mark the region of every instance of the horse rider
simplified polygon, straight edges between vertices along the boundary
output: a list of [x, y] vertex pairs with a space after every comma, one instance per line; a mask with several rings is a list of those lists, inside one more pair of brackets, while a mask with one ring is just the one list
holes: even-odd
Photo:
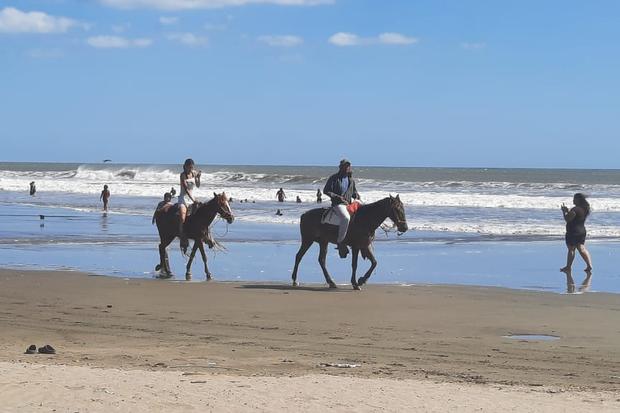
[[350, 215], [347, 209], [347, 205], [351, 203], [353, 199], [361, 199], [356, 189], [355, 182], [352, 177], [352, 171], [351, 162], [346, 159], [341, 159], [339, 166], [339, 171], [328, 179], [323, 190], [324, 194], [330, 197], [333, 209], [340, 221], [339, 225], [337, 242], [338, 246], [339, 254], [341, 258], [346, 258], [348, 251], [345, 240], [350, 220]]
[[192, 193], [192, 192], [195, 187], [200, 187], [200, 182], [201, 172], [194, 169], [194, 161], [190, 158], [185, 160], [183, 167], [183, 171], [180, 175], [180, 192], [178, 197], [179, 217], [179, 235], [181, 248], [186, 249], [189, 244], [186, 233], [184, 231], [184, 224], [186, 219], [188, 207], [197, 202]]

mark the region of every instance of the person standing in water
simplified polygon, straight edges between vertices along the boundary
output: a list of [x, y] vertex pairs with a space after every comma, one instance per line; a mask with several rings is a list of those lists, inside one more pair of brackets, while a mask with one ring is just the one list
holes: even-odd
[[30, 196], [34, 196], [36, 192], [36, 188], [35, 181], [31, 181], [29, 185], [29, 194]]
[[585, 243], [587, 232], [585, 226], [585, 222], [591, 211], [590, 206], [584, 194], [580, 193], [576, 193], [573, 198], [574, 207], [570, 210], [563, 204], [561, 208], [566, 225], [565, 241], [568, 250], [566, 266], [559, 270], [567, 275], [567, 283], [569, 292], [571, 292], [571, 284], [574, 291], [574, 282], [572, 278], [572, 266], [575, 256], [576, 249], [586, 264], [585, 272], [587, 277], [582, 285], [583, 289], [589, 286], [592, 270], [592, 262], [591, 257], [588, 251], [585, 247]]
[[283, 188], [281, 188], [277, 191], [276, 195], [278, 202], [283, 203], [286, 198], [285, 191], [284, 193]]
[[316, 192], [316, 203], [319, 204], [323, 202], [323, 194], [322, 194], [320, 189], [317, 189]]
[[100, 200], [103, 201], [103, 211], [106, 212], [108, 211], [108, 205], [109, 199], [111, 195], [107, 185], [104, 185], [103, 189], [100, 196]]
[[194, 162], [190, 157], [184, 162], [183, 171], [180, 175], [180, 192], [178, 197], [179, 215], [179, 235], [181, 248], [185, 251], [189, 245], [187, 236], [184, 230], [184, 224], [186, 219], [188, 207], [197, 201], [196, 200], [192, 192], [194, 188], [200, 187], [200, 182], [201, 172], [194, 169]]

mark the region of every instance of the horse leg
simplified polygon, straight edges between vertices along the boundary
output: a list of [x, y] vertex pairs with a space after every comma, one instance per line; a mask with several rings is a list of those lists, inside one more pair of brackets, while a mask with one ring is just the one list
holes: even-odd
[[204, 269], [206, 277], [207, 282], [208, 281], [212, 279], [212, 276], [208, 268], [207, 261], [207, 256], [205, 251], [203, 242], [201, 241], [196, 241], [198, 242], [198, 246], [204, 265]]
[[167, 246], [169, 245], [171, 241], [164, 242], [163, 239], [159, 245], [160, 264], [156, 266], [156, 270], [159, 270], [161, 275], [168, 277], [172, 275], [170, 268], [168, 260], [167, 250]]
[[193, 247], [192, 248], [186, 268], [186, 272], [185, 276], [187, 281], [191, 280], [191, 266], [197, 250], [198, 248], [198, 242], [200, 241], [194, 241]]
[[322, 241], [320, 244], [320, 251], [318, 260], [324, 275], [325, 279], [328, 284], [330, 288], [337, 288], [337, 287], [327, 270], [326, 265], [326, 260], [328, 245], [328, 241]]
[[356, 290], [360, 290], [360, 288], [357, 282], [356, 277], [356, 272], [358, 263], [359, 253], [359, 248], [353, 247], [352, 248], [352, 270], [351, 283], [355, 291]]
[[297, 277], [298, 267], [303, 257], [314, 241], [310, 240], [302, 240], [302, 244], [299, 249], [296, 255], [295, 259], [295, 263], [292, 275], [293, 286], [298, 286]]
[[375, 269], [377, 265], [377, 262], [374, 256], [373, 251], [372, 245], [367, 248], [364, 251], [365, 256], [370, 260], [371, 264], [370, 268], [368, 270], [363, 277], [358, 280], [358, 285], [361, 286], [367, 282], [372, 273]]

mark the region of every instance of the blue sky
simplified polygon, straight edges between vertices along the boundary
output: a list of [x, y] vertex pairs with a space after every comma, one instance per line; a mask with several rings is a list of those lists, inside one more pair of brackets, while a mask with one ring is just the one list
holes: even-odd
[[98, 161], [178, 163], [189, 156], [204, 164], [303, 164], [332, 165], [345, 155], [358, 165], [619, 168], [620, 145], [620, 1], [554, 1], [272, 0], [0, 0], [0, 161]]

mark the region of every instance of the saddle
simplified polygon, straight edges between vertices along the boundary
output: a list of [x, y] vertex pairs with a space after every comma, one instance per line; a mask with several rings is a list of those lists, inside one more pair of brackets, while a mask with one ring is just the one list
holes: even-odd
[[[321, 218], [321, 224], [329, 224], [338, 226], [340, 224], [340, 220], [338, 215], [335, 211], [335, 207], [328, 207], [330, 208], [325, 208]], [[351, 217], [351, 221], [353, 221], [355, 214], [361, 205], [359, 202], [355, 201], [347, 205], [347, 210]]]

